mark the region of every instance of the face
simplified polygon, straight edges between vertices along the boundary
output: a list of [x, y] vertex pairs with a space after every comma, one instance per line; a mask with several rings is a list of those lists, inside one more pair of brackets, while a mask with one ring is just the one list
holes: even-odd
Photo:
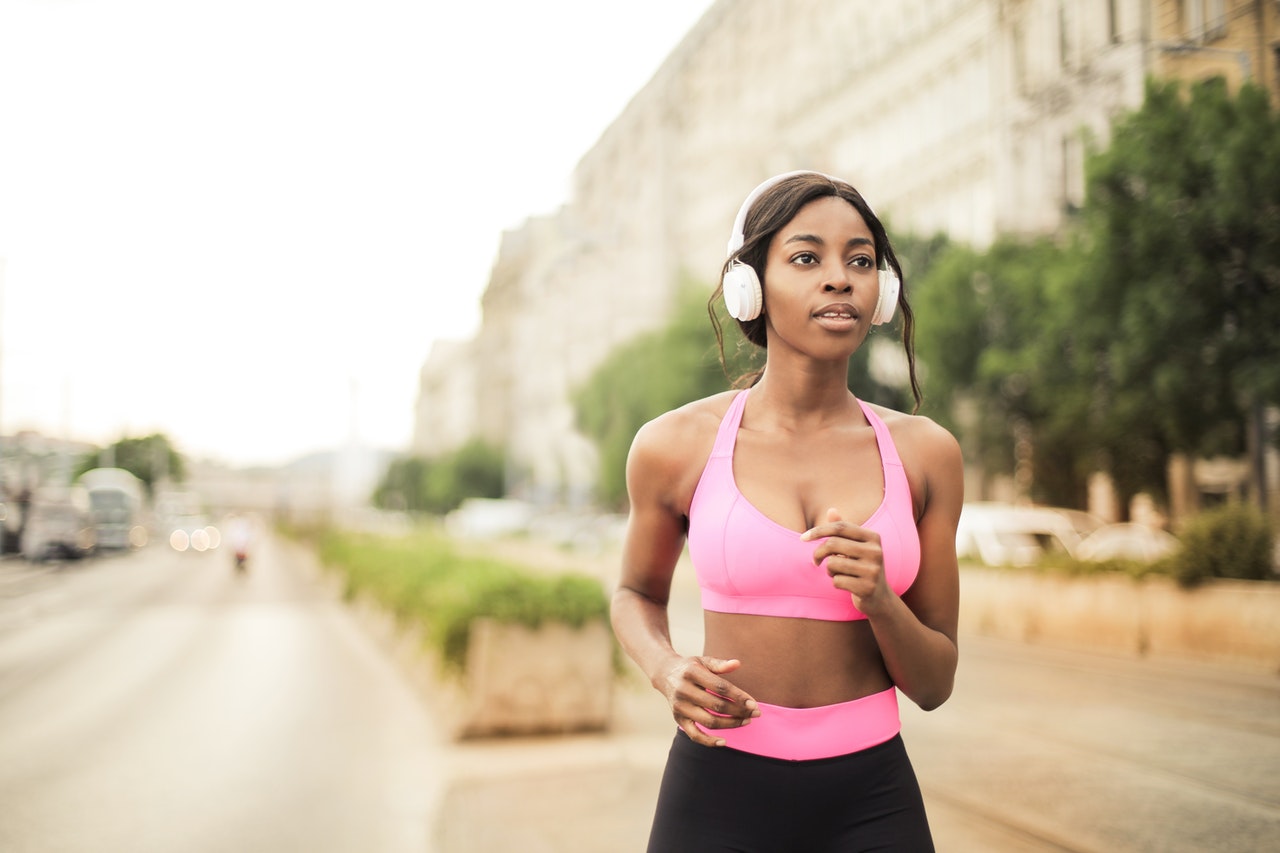
[[768, 252], [763, 287], [770, 352], [782, 341], [819, 357], [845, 357], [868, 335], [879, 289], [874, 237], [862, 217], [848, 201], [832, 196], [818, 198], [802, 207], [795, 217], [773, 236]]

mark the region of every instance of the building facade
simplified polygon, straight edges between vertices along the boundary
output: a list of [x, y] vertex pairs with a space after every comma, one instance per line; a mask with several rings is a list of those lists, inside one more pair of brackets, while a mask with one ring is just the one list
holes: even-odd
[[[594, 451], [573, 423], [572, 392], [616, 346], [665, 322], [682, 285], [691, 281], [710, 293], [719, 277], [731, 223], [744, 195], [765, 177], [804, 167], [840, 175], [858, 186], [894, 232], [940, 233], [981, 248], [1003, 233], [1051, 233], [1084, 198], [1084, 156], [1091, 139], [1104, 145], [1112, 118], [1141, 105], [1146, 74], [1209, 75], [1240, 67], [1275, 91], [1275, 2], [1212, 0], [798, 0], [718, 0], [576, 166], [569, 201], [558, 211], [505, 234], [483, 301], [482, 327], [468, 345], [467, 368], [449, 351], [433, 352], [424, 371], [416, 449], [444, 451], [477, 434], [507, 449], [512, 494], [546, 503], [575, 503], [589, 496], [596, 477]], [[446, 431], [438, 412], [456, 406]]]

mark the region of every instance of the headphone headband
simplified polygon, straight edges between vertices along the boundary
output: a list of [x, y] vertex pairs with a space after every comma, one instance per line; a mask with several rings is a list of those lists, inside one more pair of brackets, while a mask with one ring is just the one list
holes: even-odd
[[800, 175], [817, 175], [834, 182], [838, 179], [824, 173], [811, 170], [796, 170], [777, 175], [766, 180], [753, 189], [744, 201], [736, 217], [727, 250], [727, 255], [731, 256], [741, 248], [745, 241], [744, 231], [746, 218], [752, 206], [759, 197], [772, 186], [786, 179]]

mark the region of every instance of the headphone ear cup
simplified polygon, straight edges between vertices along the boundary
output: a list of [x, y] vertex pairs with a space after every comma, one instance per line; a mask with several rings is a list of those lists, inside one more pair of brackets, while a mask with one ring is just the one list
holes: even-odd
[[878, 271], [879, 277], [879, 292], [876, 307], [872, 319], [874, 325], [886, 324], [892, 320], [896, 309], [900, 290], [900, 281], [893, 269], [882, 269]]
[[722, 287], [725, 304], [730, 316], [741, 321], [753, 320], [760, 315], [762, 308], [762, 289], [755, 271], [750, 265], [738, 262], [734, 262], [723, 276]]

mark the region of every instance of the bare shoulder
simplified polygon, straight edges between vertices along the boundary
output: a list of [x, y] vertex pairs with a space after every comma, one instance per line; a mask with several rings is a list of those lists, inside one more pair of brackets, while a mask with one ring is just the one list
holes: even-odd
[[959, 443], [951, 432], [929, 417], [905, 413], [872, 404], [873, 410], [883, 419], [889, 430], [912, 485], [918, 507], [924, 507], [929, 500], [945, 496], [962, 500], [963, 486], [963, 457]]
[[719, 425], [729, 407], [735, 392], [729, 391], [694, 401], [660, 415], [642, 426], [633, 439], [627, 464], [628, 486], [634, 500], [637, 491], [649, 492], [656, 488], [667, 493], [665, 502], [686, 506], [712, 448]]
[[900, 453], [907, 449], [925, 453], [954, 454], [958, 457], [960, 452], [959, 445], [951, 432], [927, 416], [908, 414], [871, 403], [871, 408], [878, 414], [888, 427]]
[[643, 425], [634, 437], [631, 453], [633, 457], [639, 456], [641, 461], [657, 463], [675, 461], [689, 455], [698, 455], [700, 445], [705, 444], [708, 452], [720, 423], [728, 409], [735, 392], [730, 391], [697, 400], [666, 412]]

